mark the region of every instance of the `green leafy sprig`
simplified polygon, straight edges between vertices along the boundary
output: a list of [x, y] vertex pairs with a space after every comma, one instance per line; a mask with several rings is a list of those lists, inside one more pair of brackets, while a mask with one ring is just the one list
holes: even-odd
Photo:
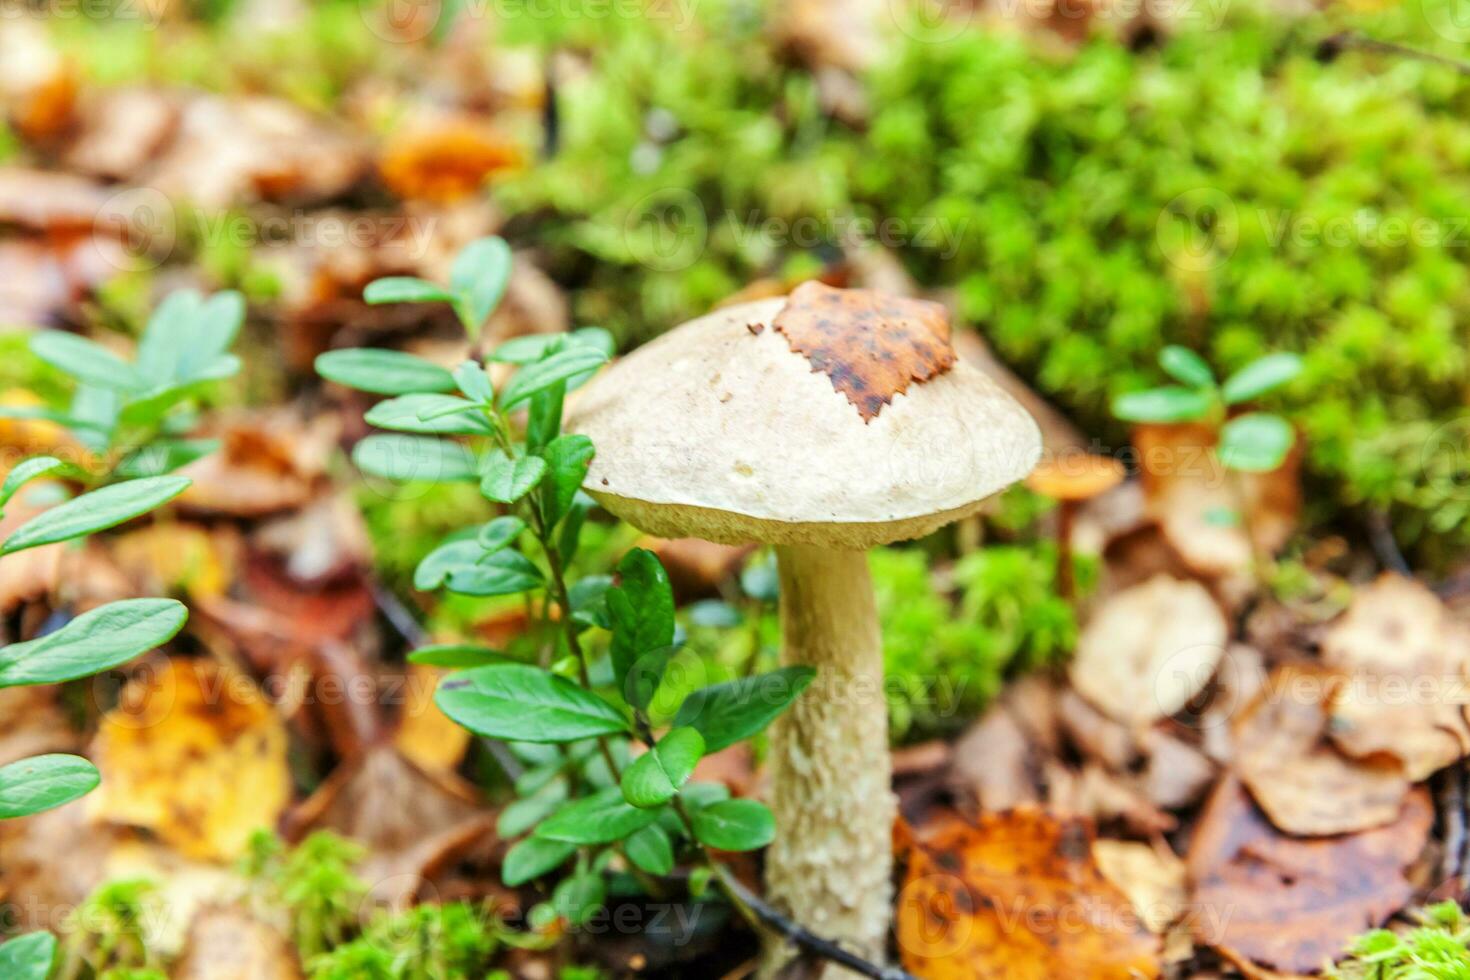
[[[607, 897], [607, 874], [619, 860], [652, 892], [682, 858], [697, 864], [694, 882], [729, 880], [710, 850], [751, 850], [768, 844], [775, 833], [772, 813], [758, 801], [731, 798], [725, 786], [690, 780], [701, 757], [759, 733], [801, 693], [814, 674], [808, 668], [788, 668], [699, 689], [685, 697], [666, 730], [658, 731], [650, 708], [677, 647], [674, 599], [667, 574], [653, 553], [639, 549], [625, 554], [613, 577], [593, 576], [571, 583], [567, 573], [593, 500], [579, 490], [596, 449], [585, 435], [562, 432], [563, 401], [612, 356], [611, 336], [597, 327], [515, 338], [450, 371], [402, 352], [360, 349], [329, 352], [317, 360], [318, 373], [340, 384], [392, 397], [369, 410], [366, 420], [390, 432], [370, 435], [356, 446], [353, 459], [365, 473], [393, 480], [472, 481], [503, 514], [452, 534], [419, 562], [414, 586], [476, 596], [541, 595], [553, 630], [538, 664], [515, 662], [502, 651], [465, 644], [426, 647], [409, 655], [411, 660], [455, 669], [441, 684], [435, 701], [450, 718], [479, 735], [505, 742], [522, 767], [514, 776], [516, 797], [499, 816], [499, 833], [513, 841], [501, 871], [507, 885], [518, 886], [569, 866], [544, 911], [581, 925]], [[449, 302], [474, 340], [506, 290], [510, 250], [496, 238], [473, 243], [457, 258], [449, 286], [406, 279], [378, 280], [365, 290], [368, 302]], [[606, 635], [607, 656], [595, 656], [583, 638], [596, 631]], [[491, 364], [511, 369], [498, 387], [491, 381]]]

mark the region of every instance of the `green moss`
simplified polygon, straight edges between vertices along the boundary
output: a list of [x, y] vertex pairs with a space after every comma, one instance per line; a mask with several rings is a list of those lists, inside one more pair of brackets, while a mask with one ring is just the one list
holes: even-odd
[[1424, 908], [1417, 916], [1422, 923], [1420, 927], [1401, 933], [1383, 929], [1369, 931], [1353, 942], [1349, 958], [1336, 965], [1327, 975], [1335, 980], [1470, 980], [1470, 926], [1462, 909], [1453, 900]]
[[460, 901], [441, 905], [420, 905], [401, 913], [379, 913], [357, 939], [310, 961], [311, 980], [478, 980], [483, 977], [499, 945], [498, 925], [477, 908]]

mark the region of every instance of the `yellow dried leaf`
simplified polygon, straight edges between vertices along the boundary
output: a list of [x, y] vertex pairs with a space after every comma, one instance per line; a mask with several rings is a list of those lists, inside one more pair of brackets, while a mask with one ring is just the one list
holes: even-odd
[[168, 659], [127, 685], [117, 706], [102, 717], [93, 755], [104, 779], [101, 789], [90, 798], [92, 812], [100, 818], [147, 828], [189, 857], [228, 860], [241, 854], [252, 831], [273, 827], [288, 802], [287, 737], [283, 723], [250, 679], [207, 660]]
[[400, 720], [394, 743], [401, 753], [420, 766], [428, 770], [445, 771], [455, 769], [469, 745], [470, 732], [449, 719], [434, 703], [433, 695], [442, 671], [431, 666], [412, 664], [404, 680], [405, 690]]

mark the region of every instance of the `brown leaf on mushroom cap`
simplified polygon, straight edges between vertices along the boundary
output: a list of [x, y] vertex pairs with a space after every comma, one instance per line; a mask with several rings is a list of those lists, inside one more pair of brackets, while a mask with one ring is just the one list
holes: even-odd
[[1464, 711], [1470, 699], [1466, 681], [1470, 668], [1470, 627], [1455, 620], [1441, 601], [1423, 585], [1401, 576], [1386, 574], [1357, 592], [1347, 612], [1330, 628], [1323, 642], [1324, 661], [1353, 675], [1353, 681], [1340, 692], [1331, 709], [1333, 739], [1347, 753], [1360, 758], [1386, 753], [1401, 760], [1410, 780], [1419, 781], [1465, 755], [1470, 742]]
[[1108, 597], [1081, 633], [1070, 675], [1075, 689], [1110, 716], [1122, 722], [1145, 724], [1179, 711], [1208, 683], [1223, 656], [1228, 636], [1225, 619], [1209, 593], [1198, 583], [1161, 575]]
[[1006, 814], [983, 816], [976, 826], [956, 821], [927, 836], [910, 851], [908, 868], [897, 908], [897, 934], [904, 968], [927, 980], [1135, 980], [1159, 975], [1159, 942], [1143, 925], [1127, 897], [1102, 876], [1092, 857], [1092, 834], [1086, 820], [1055, 818], [1029, 806]]
[[289, 799], [290, 782], [286, 761], [287, 738], [283, 723], [250, 680], [208, 660], [187, 660], [166, 659], [125, 686], [119, 705], [103, 716], [93, 749], [104, 785], [88, 799], [92, 812], [103, 819], [148, 828], [187, 856], [228, 860], [241, 854], [252, 831], [273, 826]]
[[938, 303], [892, 296], [872, 290], [831, 288], [815, 280], [798, 285], [771, 324], [785, 336], [792, 350], [808, 358], [814, 371], [827, 373], [835, 389], [845, 395], [866, 422], [873, 420], [895, 395], [904, 392], [912, 382], [924, 382], [949, 370], [955, 362], [947, 311]]
[[1277, 827], [1290, 834], [1325, 835], [1356, 831], [1391, 823], [1398, 818], [1411, 785], [1395, 760], [1359, 761], [1342, 756], [1327, 740], [1328, 706], [1334, 693], [1347, 679], [1335, 671], [1301, 666], [1283, 666], [1273, 673], [1264, 690], [1235, 724], [1235, 769], [1256, 800]]
[[1391, 825], [1352, 834], [1317, 838], [1295, 838], [1278, 831], [1254, 804], [1238, 779], [1228, 776], [1220, 782], [1201, 815], [1186, 861], [1193, 887], [1191, 922], [1196, 937], [1238, 962], [1248, 962], [1295, 973], [1313, 972], [1342, 954], [1346, 942], [1366, 929], [1381, 924], [1413, 896], [1413, 889], [1403, 870], [1419, 857], [1435, 815], [1428, 795], [1422, 788], [1411, 792], [1398, 819]]

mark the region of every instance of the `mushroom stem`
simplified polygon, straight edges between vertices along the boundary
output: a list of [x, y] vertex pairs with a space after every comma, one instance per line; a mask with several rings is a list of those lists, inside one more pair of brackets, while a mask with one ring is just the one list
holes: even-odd
[[805, 928], [840, 941], [855, 953], [878, 962], [883, 958], [891, 912], [892, 830], [897, 808], [892, 790], [880, 631], [866, 553], [790, 544], [777, 548], [783, 633], [782, 663], [816, 667], [817, 675], [811, 686], [774, 724], [769, 762], [773, 783], [771, 803], [779, 830], [767, 856], [766, 874], [769, 896]]
[[1070, 604], [1075, 597], [1074, 564], [1072, 544], [1077, 508], [1077, 502], [1070, 500], [1061, 500], [1058, 505], [1057, 524], [1056, 587], [1061, 598]]

